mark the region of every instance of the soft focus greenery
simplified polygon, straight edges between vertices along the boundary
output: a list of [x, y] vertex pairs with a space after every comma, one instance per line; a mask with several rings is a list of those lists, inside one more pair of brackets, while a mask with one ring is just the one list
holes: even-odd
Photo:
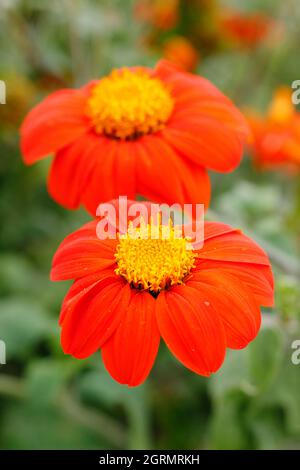
[[[0, 79], [7, 81], [8, 101], [6, 106], [0, 106], [0, 221], [0, 338], [7, 343], [7, 364], [0, 366], [0, 447], [12, 449], [74, 448], [243, 449], [300, 448], [300, 367], [291, 363], [291, 342], [300, 337], [299, 247], [300, 219], [300, 176], [276, 172], [257, 173], [247, 155], [238, 171], [227, 175], [213, 175], [213, 197], [209, 218], [234, 224], [256, 239], [268, 252], [272, 260], [276, 278], [276, 309], [264, 312], [263, 327], [257, 339], [246, 350], [229, 352], [222, 370], [210, 379], [195, 375], [180, 365], [162, 345], [153, 371], [144, 385], [134, 390], [114, 383], [105, 371], [99, 353], [84, 361], [75, 360], [61, 351], [57, 321], [62, 300], [69, 283], [50, 283], [49, 278], [51, 259], [62, 238], [90, 218], [84, 211], [70, 212], [56, 205], [48, 196], [45, 183], [50, 161], [44, 161], [32, 167], [24, 167], [18, 145], [18, 127], [23, 116], [32, 105], [54, 89], [77, 85], [107, 72], [116, 65], [154, 64], [160, 54], [146, 46], [143, 37], [146, 26], [133, 17], [133, 2], [121, 0], [2, 0], [0, 6]], [[298, 0], [223, 1], [226, 6], [263, 11], [285, 23], [283, 37], [275, 47], [262, 45], [254, 50], [237, 50], [215, 51], [200, 62], [198, 72], [209, 78], [240, 105], [262, 108], [267, 104], [275, 87], [299, 79], [299, 36], [300, 6]]]

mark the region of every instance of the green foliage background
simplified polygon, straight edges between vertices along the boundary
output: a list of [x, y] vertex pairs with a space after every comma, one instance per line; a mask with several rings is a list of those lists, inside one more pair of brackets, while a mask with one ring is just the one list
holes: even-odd
[[[59, 87], [79, 85], [120, 65], [154, 64], [159, 55], [145, 46], [142, 40], [145, 26], [133, 18], [133, 2], [121, 0], [42, 0], [2, 0], [0, 7], [0, 79], [7, 81], [8, 100], [6, 107], [0, 106], [0, 338], [7, 344], [7, 364], [0, 366], [0, 447], [4, 449], [90, 449], [94, 448], [201, 449], [247, 449], [300, 448], [300, 367], [291, 363], [291, 342], [300, 337], [299, 245], [300, 195], [299, 176], [280, 173], [257, 173], [247, 156], [238, 170], [228, 175], [213, 175], [213, 198], [208, 217], [239, 226], [264, 246], [272, 260], [276, 277], [276, 308], [264, 313], [263, 327], [258, 337], [246, 350], [228, 353], [224, 367], [210, 379], [199, 377], [183, 368], [162, 345], [150, 378], [138, 389], [130, 389], [113, 382], [102, 367], [100, 353], [83, 362], [63, 355], [60, 347], [57, 321], [61, 303], [69, 283], [50, 283], [48, 274], [53, 254], [62, 238], [90, 218], [84, 211], [70, 212], [56, 205], [48, 196], [45, 185], [49, 164], [46, 160], [30, 168], [23, 166], [18, 145], [18, 126], [26, 111], [46, 94]], [[268, 103], [274, 88], [300, 78], [299, 37], [300, 6], [297, 0], [248, 1], [223, 1], [225, 5], [251, 10], [258, 9], [282, 21], [285, 26], [283, 39], [274, 47], [261, 47], [246, 52], [236, 49], [214, 51], [201, 61], [198, 72], [209, 78], [241, 106], [253, 106], [261, 110]]]

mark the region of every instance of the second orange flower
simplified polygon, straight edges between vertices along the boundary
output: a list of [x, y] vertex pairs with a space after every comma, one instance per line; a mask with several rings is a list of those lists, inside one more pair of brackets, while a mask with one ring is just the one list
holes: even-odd
[[223, 172], [228, 172], [237, 167], [241, 159], [248, 128], [241, 114], [231, 101], [206, 79], [182, 71], [165, 61], [160, 61], [154, 69], [142, 67], [124, 68], [113, 71], [109, 76], [89, 83], [80, 89], [66, 89], [55, 92], [34, 108], [27, 116], [21, 128], [21, 147], [25, 163], [31, 164], [50, 154], [54, 154], [48, 185], [50, 193], [55, 200], [67, 208], [74, 209], [83, 204], [93, 215], [99, 203], [124, 194], [133, 199], [138, 194], [156, 202], [177, 203], [203, 203], [208, 205], [210, 196], [210, 184], [207, 169]]

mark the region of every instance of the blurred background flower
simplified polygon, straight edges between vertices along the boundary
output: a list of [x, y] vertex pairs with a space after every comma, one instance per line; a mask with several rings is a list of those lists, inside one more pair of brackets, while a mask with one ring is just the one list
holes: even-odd
[[220, 31], [224, 36], [226, 40], [230, 41], [233, 47], [253, 47], [261, 43], [267, 37], [274, 25], [274, 23], [271, 18], [266, 15], [259, 13], [247, 14], [243, 14], [238, 11], [225, 11], [221, 13], [220, 22]]
[[168, 60], [172, 62], [176, 65], [187, 71], [193, 72], [195, 69], [199, 60], [199, 55], [195, 47], [185, 37], [177, 36], [173, 36], [165, 41], [163, 45], [163, 56]]
[[276, 90], [265, 115], [261, 115], [249, 112], [248, 119], [252, 132], [252, 150], [255, 161], [259, 167], [270, 168], [275, 168], [279, 165], [282, 169], [283, 166], [291, 171], [299, 171], [300, 167], [300, 114], [296, 109], [292, 102], [292, 92], [291, 88], [285, 87], [281, 87]]
[[[181, 367], [162, 346], [150, 379], [138, 389], [131, 390], [114, 383], [102, 367], [97, 353], [85, 362], [66, 357], [61, 351], [57, 321], [61, 302], [69, 284], [49, 282], [48, 275], [52, 257], [62, 239], [90, 218], [83, 210], [70, 212], [55, 204], [48, 195], [44, 184], [50, 161], [45, 160], [30, 168], [24, 166], [20, 157], [18, 127], [21, 119], [32, 106], [53, 90], [82, 85], [89, 80], [107, 74], [112, 68], [140, 64], [152, 67], [161, 55], [170, 53], [166, 45], [175, 38], [184, 38], [195, 52], [196, 61], [181, 41], [172, 51], [173, 61], [208, 78], [243, 109], [251, 109], [262, 123], [264, 137], [284, 127], [292, 138], [292, 158], [298, 158], [296, 133], [297, 107], [292, 107], [284, 95], [272, 95], [283, 86], [290, 88], [293, 81], [299, 79], [299, 35], [300, 5], [298, 0], [222, 0], [135, 1], [113, 0], [55, 0], [48, 2], [33, 0], [1, 1], [0, 12], [0, 78], [7, 84], [7, 105], [0, 105], [0, 218], [0, 338], [7, 344], [7, 365], [0, 365], [0, 447], [9, 449], [54, 448], [258, 449], [275, 448], [300, 448], [300, 368], [291, 362], [292, 341], [300, 338], [299, 268], [300, 248], [300, 193], [299, 174], [287, 171], [258, 171], [249, 157], [254, 152], [251, 146], [240, 167], [231, 174], [212, 173], [213, 199], [207, 217], [240, 227], [268, 252], [275, 272], [276, 308], [264, 312], [262, 329], [256, 340], [245, 350], [228, 353], [222, 371], [208, 379], [197, 376]], [[262, 15], [270, 25], [254, 46], [241, 47], [238, 40], [230, 40], [220, 28], [220, 19], [225, 11], [238, 12], [241, 16]], [[151, 9], [159, 4], [169, 7], [155, 20]]]

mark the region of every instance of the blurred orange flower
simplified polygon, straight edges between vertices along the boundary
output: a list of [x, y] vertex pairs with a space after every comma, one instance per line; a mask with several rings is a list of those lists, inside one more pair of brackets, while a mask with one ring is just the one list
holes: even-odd
[[251, 145], [256, 163], [262, 167], [271, 167], [279, 165], [286, 165], [295, 168], [300, 166], [300, 113], [297, 111], [292, 102], [292, 94], [291, 89], [284, 87], [280, 87], [275, 93], [265, 116], [260, 115], [252, 112], [247, 113], [248, 121], [252, 131], [253, 137]]
[[184, 37], [180, 36], [174, 36], [166, 41], [163, 46], [163, 54], [166, 59], [182, 68], [187, 71], [194, 71], [196, 67], [199, 60], [199, 54], [196, 49], [190, 41]]
[[226, 39], [242, 47], [250, 47], [255, 46], [265, 39], [271, 30], [274, 24], [274, 20], [261, 13], [244, 14], [238, 11], [226, 12], [221, 15], [220, 22], [220, 29]]
[[135, 8], [135, 12], [138, 19], [145, 21], [158, 29], [167, 30], [171, 29], [175, 27], [178, 21], [179, 9], [179, 0], [139, 0], [136, 4]]

